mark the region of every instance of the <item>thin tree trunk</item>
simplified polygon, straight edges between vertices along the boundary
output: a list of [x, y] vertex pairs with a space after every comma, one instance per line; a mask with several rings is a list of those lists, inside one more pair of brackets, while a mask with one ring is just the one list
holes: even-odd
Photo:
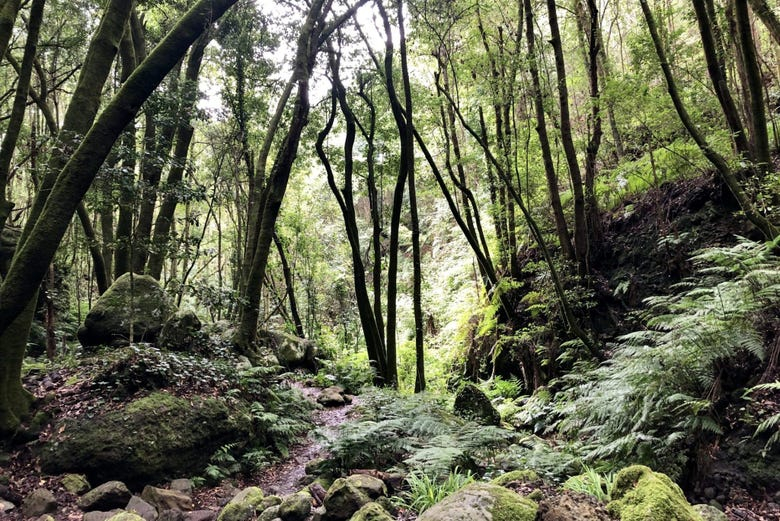
[[296, 331], [296, 335], [300, 338], [305, 338], [305, 334], [302, 322], [299, 313], [294, 288], [294, 277], [285, 253], [284, 246], [277, 233], [272, 236], [281, 261], [286, 287], [292, 321]]
[[764, 24], [777, 45], [780, 45], [780, 21], [766, 0], [748, 0], [753, 11]]

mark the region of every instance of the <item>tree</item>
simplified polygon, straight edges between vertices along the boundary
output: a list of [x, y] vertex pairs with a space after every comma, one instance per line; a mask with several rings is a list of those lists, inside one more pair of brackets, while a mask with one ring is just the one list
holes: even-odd
[[[210, 23], [219, 18], [236, 0], [199, 0], [179, 21], [136, 70], [108, 104], [61, 168], [46, 177], [52, 180], [38, 193], [35, 206], [38, 210], [27, 222], [7, 274], [0, 286], [0, 354], [4, 362], [0, 371], [0, 432], [7, 434], [13, 432], [27, 413], [32, 402], [31, 395], [21, 385], [21, 366], [31, 321], [36, 292], [68, 227], [70, 220], [116, 140], [144, 102]], [[118, 45], [118, 37], [113, 45], [99, 50], [95, 39], [94, 54], [87, 55], [101, 60], [112, 57]], [[111, 16], [102, 22], [116, 26], [120, 38], [129, 12], [127, 8], [125, 13]], [[92, 101], [85, 99], [82, 110], [86, 110]]]

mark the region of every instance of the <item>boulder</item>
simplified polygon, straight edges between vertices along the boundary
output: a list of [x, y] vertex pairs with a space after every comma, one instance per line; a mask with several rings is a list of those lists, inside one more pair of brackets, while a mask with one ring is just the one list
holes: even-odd
[[257, 517], [257, 521], [274, 521], [280, 519], [279, 513], [279, 509], [280, 509], [279, 505], [275, 505], [267, 508], [262, 511]]
[[262, 346], [270, 350], [276, 357], [281, 365], [290, 369], [303, 367], [309, 369], [314, 369], [316, 365], [315, 359], [317, 354], [316, 346], [312, 341], [298, 337], [294, 335], [282, 332], [260, 331], [258, 334], [258, 343]]
[[703, 521], [728, 521], [728, 518], [726, 514], [717, 508], [713, 506], [705, 504], [698, 504], [693, 506], [693, 510], [700, 515]]
[[144, 521], [144, 519], [137, 514], [124, 511], [121, 511], [108, 518], [108, 521]]
[[595, 497], [570, 491], [565, 491], [557, 496], [547, 498], [540, 501], [536, 521], [611, 521], [612, 519], [604, 506]]
[[158, 516], [158, 511], [154, 506], [138, 496], [133, 495], [125, 508], [126, 511], [137, 514], [147, 521], [155, 521]]
[[182, 493], [188, 495], [192, 493], [193, 488], [193, 484], [191, 480], [186, 478], [179, 478], [171, 481], [170, 484], [170, 490], [174, 490]]
[[538, 507], [536, 503], [523, 497], [518, 494], [503, 487], [486, 483], [473, 483], [461, 489], [425, 511], [418, 517], [418, 521], [534, 521]]
[[217, 521], [247, 521], [253, 518], [264, 500], [264, 495], [261, 489], [257, 487], [248, 487], [236, 494], [222, 510], [217, 517]]
[[681, 489], [665, 474], [654, 472], [648, 467], [640, 465], [634, 465], [621, 470], [616, 477], [612, 492], [612, 500], [607, 506], [609, 513], [623, 521], [701, 521], [701, 518], [687, 501]]
[[347, 400], [345, 396], [345, 389], [340, 386], [331, 386], [321, 390], [317, 398], [317, 402], [325, 407], [338, 407], [346, 404]]
[[500, 415], [494, 407], [487, 396], [474, 384], [468, 383], [463, 385], [456, 395], [454, 405], [454, 411], [457, 415], [467, 419], [472, 420], [484, 425], [500, 425]]
[[11, 502], [4, 499], [0, 499], [0, 513], [9, 512], [15, 508], [15, 505]]
[[303, 521], [308, 517], [311, 512], [311, 502], [312, 498], [307, 492], [300, 492], [286, 497], [278, 507], [278, 517], [285, 521]]
[[384, 508], [377, 503], [371, 502], [360, 508], [350, 519], [350, 521], [393, 521], [394, 519]]
[[212, 454], [220, 447], [228, 443], [245, 438], [248, 434], [248, 425], [239, 415], [231, 417], [229, 408], [222, 400], [215, 398], [178, 398], [166, 393], [158, 392], [130, 403], [121, 409], [101, 414], [94, 418], [70, 419], [55, 425], [53, 430], [56, 434], [42, 446], [39, 454], [43, 471], [49, 473], [76, 472], [85, 473], [92, 483], [120, 479], [132, 487], [165, 481], [168, 477], [200, 473], [208, 463]]
[[195, 346], [197, 340], [202, 326], [201, 321], [193, 311], [188, 310], [177, 312], [165, 322], [160, 333], [158, 345], [159, 349], [165, 349], [171, 351], [176, 351], [191, 352]]
[[513, 482], [531, 482], [538, 481], [540, 478], [534, 470], [528, 469], [524, 469], [522, 470], [514, 470], [498, 476], [490, 481], [491, 484], [501, 486], [505, 486]]
[[82, 494], [92, 488], [85, 475], [79, 474], [74, 474], [70, 473], [64, 475], [62, 478], [61, 483], [64, 489], [69, 492], [75, 494]]
[[124, 482], [113, 480], [104, 483], [88, 492], [78, 499], [77, 504], [80, 509], [84, 511], [94, 511], [92, 510], [107, 511], [116, 508], [124, 508], [128, 503], [132, 495]]
[[110, 511], [92, 511], [84, 513], [81, 521], [105, 521], [121, 512], [121, 509], [114, 509]]
[[158, 511], [167, 510], [171, 510], [188, 511], [193, 510], [193, 502], [191, 497], [183, 493], [178, 491], [159, 488], [148, 485], [142, 490], [141, 498], [155, 507]]
[[346, 478], [338, 478], [329, 488], [324, 500], [324, 504], [326, 511], [325, 519], [329, 521], [342, 521], [348, 519], [363, 506], [371, 501], [367, 494], [352, 484]]
[[363, 492], [372, 499], [377, 499], [378, 497], [387, 495], [387, 488], [382, 480], [373, 476], [364, 474], [352, 474], [346, 478], [347, 482]]
[[209, 510], [196, 510], [196, 511], [185, 512], [185, 521], [215, 521], [217, 516], [216, 512]]
[[78, 331], [77, 336], [83, 346], [88, 347], [103, 345], [123, 345], [129, 342], [131, 320], [133, 325], [133, 341], [155, 342], [164, 324], [175, 311], [175, 306], [158, 282], [149, 275], [132, 275], [132, 289], [130, 273], [120, 276], [97, 301], [87, 315], [84, 324]]
[[38, 488], [31, 492], [24, 500], [21, 506], [21, 512], [25, 518], [37, 517], [47, 513], [56, 512], [58, 505], [57, 500], [52, 492], [44, 488]]

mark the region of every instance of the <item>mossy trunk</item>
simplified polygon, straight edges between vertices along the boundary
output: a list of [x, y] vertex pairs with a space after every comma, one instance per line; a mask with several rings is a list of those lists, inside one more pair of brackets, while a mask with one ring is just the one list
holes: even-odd
[[37, 294], [30, 302], [21, 314], [14, 320], [0, 337], [0, 358], [3, 362], [0, 366], [0, 439], [14, 433], [20, 423], [28, 414], [33, 401], [33, 396], [22, 386], [21, 377], [21, 369], [37, 299]]

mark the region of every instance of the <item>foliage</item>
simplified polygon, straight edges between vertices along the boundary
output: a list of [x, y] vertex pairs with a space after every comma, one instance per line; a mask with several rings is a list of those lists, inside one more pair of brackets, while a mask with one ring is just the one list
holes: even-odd
[[474, 478], [470, 471], [462, 472], [456, 468], [442, 480], [419, 471], [414, 471], [407, 476], [406, 481], [409, 489], [398, 496], [398, 504], [419, 514], [451, 495], [470, 483], [474, 482]]
[[771, 253], [777, 244], [759, 244], [742, 239], [736, 246], [702, 250], [691, 260], [698, 269], [696, 278], [679, 285], [677, 294], [648, 298], [647, 329], [625, 335], [613, 346], [614, 354], [611, 360], [581, 376], [573, 374], [566, 378], [576, 384], [566, 394], [567, 404], [562, 410], [568, 417], [561, 425], [561, 429], [593, 443], [588, 459], [607, 457], [623, 461], [650, 463], [672, 474], [679, 472], [689, 456], [712, 434], [718, 434], [721, 429], [713, 404], [718, 398], [719, 370], [739, 357], [764, 358], [764, 342], [757, 322], [762, 313], [772, 313], [780, 303], [780, 261]]
[[331, 360], [321, 360], [319, 369], [314, 379], [315, 383], [319, 386], [324, 387], [338, 384], [344, 387], [345, 391], [351, 394], [358, 394], [363, 387], [371, 385], [373, 374], [365, 354], [361, 353], [344, 353]]
[[488, 471], [492, 476], [501, 472], [510, 472], [514, 470], [532, 469], [540, 476], [546, 480], [559, 483], [569, 476], [575, 475], [581, 472], [583, 468], [582, 459], [583, 449], [580, 443], [574, 442], [564, 445], [557, 445], [534, 435], [526, 435], [526, 436], [504, 449], [494, 458]]
[[[780, 441], [780, 413], [776, 413], [763, 420], [757, 427], [754, 436], [756, 436], [767, 433], [771, 433], [769, 438], [766, 443], [764, 448], [764, 452], [769, 451], [776, 444]], [[776, 381], [776, 382], [758, 385], [748, 390], [748, 394], [759, 390], [780, 390], [780, 381]]]
[[423, 393], [406, 397], [390, 391], [377, 390], [365, 395], [364, 415], [360, 420], [342, 425], [337, 437], [329, 442], [328, 447], [332, 455], [331, 464], [340, 469], [367, 467], [387, 467], [398, 465], [427, 474], [431, 477], [444, 476], [457, 467], [475, 471], [486, 465], [499, 451], [508, 446], [515, 437], [514, 433], [500, 428], [483, 426], [459, 418], [450, 412], [441, 398]]
[[523, 390], [523, 385], [521, 381], [515, 377], [506, 379], [496, 375], [495, 377], [487, 381], [482, 385], [482, 389], [488, 397], [492, 399], [499, 398], [509, 399], [511, 400], [519, 397]]
[[583, 473], [570, 478], [563, 484], [563, 488], [577, 492], [585, 493], [594, 496], [600, 501], [606, 503], [611, 500], [611, 494], [615, 481], [616, 475], [614, 472], [600, 473], [597, 470], [586, 465], [583, 465]]

